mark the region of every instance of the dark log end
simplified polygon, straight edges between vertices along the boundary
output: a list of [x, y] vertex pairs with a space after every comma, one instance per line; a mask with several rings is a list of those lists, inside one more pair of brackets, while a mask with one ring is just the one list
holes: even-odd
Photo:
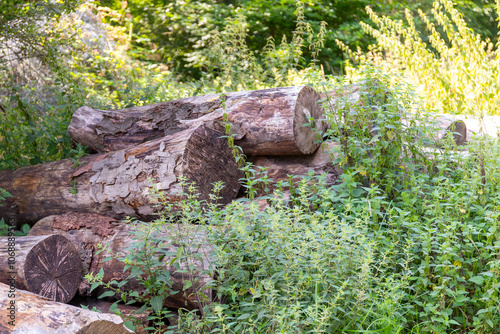
[[53, 235], [36, 244], [27, 255], [24, 267], [25, 276], [29, 291], [33, 292], [54, 301], [65, 303], [72, 299], [76, 293], [81, 279], [82, 271], [82, 266], [79, 254], [73, 244], [64, 237], [60, 235]]
[[467, 128], [465, 123], [461, 120], [457, 120], [450, 124], [446, 130], [446, 132], [454, 134], [453, 135], [455, 143], [459, 146], [464, 145], [467, 139]]
[[[322, 135], [326, 127], [323, 120], [323, 114], [322, 109], [318, 102], [320, 99], [320, 95], [309, 86], [304, 86], [299, 93], [295, 109], [294, 120], [294, 135], [298, 149], [304, 154], [311, 154], [319, 147], [322, 137]], [[309, 123], [311, 124], [308, 126], [303, 124]], [[309, 120], [313, 118], [312, 122]]]
[[219, 202], [223, 204], [227, 204], [236, 197], [240, 187], [239, 180], [242, 176], [242, 172], [239, 169], [231, 148], [229, 148], [227, 139], [222, 137], [223, 133], [201, 125], [192, 135], [186, 145], [186, 151], [184, 157], [184, 174], [190, 182], [195, 182], [195, 183], [203, 197], [201, 199], [209, 200], [209, 196], [212, 192], [214, 182], [224, 181], [224, 187], [219, 194], [221, 198]]

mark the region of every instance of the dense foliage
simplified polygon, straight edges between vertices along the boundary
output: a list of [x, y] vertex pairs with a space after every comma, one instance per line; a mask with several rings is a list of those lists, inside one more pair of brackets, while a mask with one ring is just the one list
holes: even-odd
[[[176, 214], [166, 209], [153, 224], [137, 223], [137, 242], [129, 256], [123, 260], [145, 287], [148, 294], [122, 293], [124, 303], [141, 302], [150, 313], [151, 332], [206, 333], [493, 333], [499, 326], [499, 269], [500, 155], [498, 138], [476, 138], [463, 153], [450, 142], [435, 143], [431, 111], [484, 115], [497, 113], [499, 102], [499, 62], [496, 18], [500, 10], [500, 1], [462, 0], [454, 7], [450, 1], [394, 1], [363, 10], [368, 1], [295, 2], [285, 1], [129, 1], [102, 1], [99, 6], [87, 4], [74, 11], [77, 1], [0, 2], [0, 79], [0, 168], [10, 168], [70, 157], [75, 159], [87, 153], [87, 148], [73, 144], [65, 132], [73, 111], [83, 104], [101, 108], [128, 107], [199, 94], [310, 83], [321, 92], [355, 83], [363, 86], [365, 100], [355, 105], [341, 99], [322, 101], [329, 107], [324, 114], [331, 127], [323, 139], [337, 143], [331, 157], [344, 168], [340, 181], [334, 187], [327, 187], [322, 176], [290, 177], [290, 197], [284, 194], [284, 184], [274, 184], [263, 171], [247, 163], [243, 183], [249, 196], [223, 208], [197, 200], [196, 185], [184, 183], [182, 211]], [[210, 287], [216, 292], [215, 302], [209, 304], [202, 291], [198, 292], [199, 308], [194, 311], [181, 310], [178, 319], [162, 305], [166, 294], [173, 294], [170, 273], [164, 268], [166, 256], [181, 275], [191, 275], [182, 290], [190, 289], [199, 273], [189, 263], [202, 260], [189, 251], [201, 241], [179, 234], [175, 254], [162, 254], [162, 246], [172, 242], [156, 237], [157, 229], [178, 233], [173, 222], [206, 230], [206, 241], [214, 245], [214, 261], [215, 278]], [[351, 57], [344, 77], [328, 75], [341, 61], [343, 51]], [[264, 191], [267, 207], [261, 211], [253, 199]], [[366, 47], [373, 41], [378, 43], [368, 51], [350, 51], [350, 47]], [[18, 58], [5, 58], [15, 40]], [[88, 276], [94, 290], [103, 275]], [[124, 283], [113, 282], [108, 286], [118, 291]], [[138, 325], [132, 316], [126, 326]], [[223, 185], [216, 184], [213, 199]], [[0, 189], [0, 201], [8, 195]]]

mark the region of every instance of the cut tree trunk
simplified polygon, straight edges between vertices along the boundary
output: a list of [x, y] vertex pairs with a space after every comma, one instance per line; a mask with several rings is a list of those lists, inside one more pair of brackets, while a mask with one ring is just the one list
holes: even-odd
[[98, 313], [62, 303], [52, 301], [27, 291], [19, 290], [14, 291], [15, 296], [11, 295], [10, 289], [7, 285], [0, 283], [0, 333], [5, 334], [47, 333], [56, 334], [127, 334], [131, 332], [124, 327], [122, 319], [117, 315]]
[[[252, 162], [257, 167], [266, 168], [265, 172], [275, 183], [282, 181], [289, 181], [288, 175], [301, 176], [306, 176], [311, 171], [316, 175], [326, 174], [325, 182], [327, 186], [335, 184], [342, 173], [342, 169], [338, 165], [334, 165], [331, 161], [335, 160], [333, 149], [338, 145], [334, 143], [328, 142], [318, 149], [314, 154], [306, 156], [263, 156], [255, 157]], [[299, 179], [295, 178], [293, 183], [297, 183]], [[288, 185], [283, 188], [288, 190]], [[259, 173], [258, 177], [264, 176]]]
[[442, 116], [436, 117], [435, 121], [436, 123], [435, 125], [438, 129], [437, 137], [438, 143], [436, 143], [439, 147], [447, 139], [448, 134], [452, 135], [454, 143], [458, 146], [464, 145], [467, 139], [467, 127], [464, 121], [455, 119], [444, 115]]
[[0, 217], [19, 226], [26, 222], [32, 225], [41, 218], [51, 215], [74, 211], [97, 213], [123, 220], [127, 216], [138, 217], [143, 220], [151, 220], [157, 218], [156, 212], [163, 209], [158, 204], [158, 198], [151, 194], [152, 189], [164, 192], [162, 204], [177, 203], [181, 198], [179, 176], [183, 175], [190, 182], [195, 182], [201, 200], [209, 200], [214, 182], [223, 181], [224, 187], [220, 193], [219, 205], [230, 202], [237, 194], [240, 186], [238, 181], [242, 174], [228, 145], [227, 140], [221, 137], [221, 133], [212, 129], [200, 126], [127, 149], [108, 153], [83, 157], [80, 161], [85, 164], [76, 170], [73, 168], [74, 162], [69, 159], [32, 166], [24, 167], [14, 171], [0, 171], [0, 187], [14, 195], [6, 199], [0, 207]]
[[[322, 111], [318, 104], [319, 96], [310, 86], [299, 86], [240, 92], [227, 93], [222, 97], [216, 94], [194, 97], [147, 106], [107, 111], [92, 109], [88, 107], [82, 107], [75, 112], [68, 130], [69, 135], [77, 142], [86, 145], [99, 152], [108, 152], [139, 144], [149, 140], [178, 132], [194, 125], [202, 124], [224, 132], [223, 112], [227, 111], [228, 118], [237, 145], [241, 146], [245, 155], [296, 155], [313, 153], [319, 145], [317, 141], [324, 129], [322, 118]], [[303, 125], [310, 122], [309, 118], [313, 118], [313, 127]]]
[[[129, 269], [124, 273], [124, 263], [114, 259], [103, 262], [102, 260], [108, 256], [123, 257], [130, 255], [130, 247], [140, 241], [137, 236], [131, 233], [140, 228], [130, 224], [116, 223], [112, 218], [94, 214], [76, 213], [71, 212], [64, 215], [46, 217], [35, 224], [28, 235], [59, 234], [69, 239], [75, 245], [79, 252], [84, 266], [84, 273], [104, 271], [103, 282], [109, 282], [113, 280], [124, 281], [130, 273]], [[211, 281], [211, 277], [208, 273], [212, 265], [213, 260], [210, 255], [212, 248], [207, 241], [204, 226], [196, 225], [189, 225], [167, 224], [153, 237], [162, 239], [162, 243], [155, 246], [161, 253], [156, 253], [156, 257], [166, 251], [172, 254], [177, 254], [177, 248], [186, 243], [191, 244], [184, 252], [189, 252], [193, 256], [186, 262], [181, 264], [181, 269], [187, 269], [189, 263], [194, 267], [189, 273], [179, 273], [171, 261], [175, 256], [166, 256], [162, 259], [165, 264], [165, 270], [169, 270], [172, 283], [171, 290], [180, 292], [166, 297], [164, 303], [166, 307], [194, 309], [200, 305], [202, 293], [210, 299], [211, 295], [211, 290], [206, 289], [206, 285]], [[142, 292], [143, 288], [134, 280], [133, 280], [122, 288], [128, 291], [133, 290]], [[90, 295], [88, 282], [84, 281], [79, 290], [80, 295]], [[109, 243], [106, 249], [97, 254], [99, 244], [104, 245]], [[183, 289], [188, 279], [194, 285], [186, 290]], [[141, 251], [140, 246], [134, 246], [133, 252]]]
[[466, 141], [470, 141], [474, 136], [490, 136], [495, 138], [500, 137], [500, 116], [485, 116], [482, 120], [478, 118], [467, 117], [467, 118], [461, 115], [451, 116], [448, 117], [452, 117], [455, 119], [463, 121], [466, 125], [467, 131]]
[[27, 290], [40, 295], [54, 301], [65, 303], [72, 299], [76, 293], [81, 281], [82, 265], [78, 251], [70, 241], [61, 235], [47, 235], [43, 236], [15, 237], [6, 237], [0, 238], [0, 282], [7, 284], [12, 287]]

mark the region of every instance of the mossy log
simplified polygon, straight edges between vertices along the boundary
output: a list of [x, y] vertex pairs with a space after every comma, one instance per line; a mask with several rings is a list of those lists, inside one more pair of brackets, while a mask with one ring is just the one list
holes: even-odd
[[72, 243], [60, 235], [43, 235], [44, 236], [8, 237], [0, 238], [0, 282], [7, 284], [11, 287], [27, 290], [47, 298], [51, 300], [64, 303], [70, 301], [76, 293], [81, 281], [82, 265], [78, 252]]
[[[61, 234], [73, 243], [80, 254], [84, 268], [84, 273], [104, 271], [103, 282], [109, 282], [113, 280], [122, 281], [130, 274], [130, 270], [124, 272], [125, 264], [114, 258], [109, 261], [103, 261], [106, 257], [113, 256], [125, 257], [132, 251], [140, 251], [139, 240], [132, 232], [140, 228], [130, 224], [118, 223], [112, 218], [94, 214], [78, 213], [73, 212], [62, 215], [46, 217], [35, 224], [28, 235]], [[156, 246], [160, 255], [166, 253], [177, 254], [177, 245], [191, 244], [184, 250], [192, 255], [188, 261], [181, 265], [181, 269], [187, 269], [188, 263], [194, 267], [189, 273], [179, 273], [174, 265], [170, 263], [174, 256], [164, 256], [163, 261], [172, 281], [171, 291], [179, 291], [172, 295], [166, 296], [164, 303], [167, 307], [194, 309], [201, 304], [201, 293], [211, 299], [211, 290], [205, 288], [212, 278], [208, 273], [213, 263], [211, 256], [212, 246], [207, 242], [204, 226], [168, 224], [159, 232], [149, 237], [161, 238], [162, 242]], [[133, 290], [143, 293], [143, 288], [135, 280], [131, 280], [123, 289], [129, 291]], [[84, 280], [79, 290], [79, 295], [90, 295], [90, 286]], [[194, 284], [186, 290], [183, 289], [188, 279]], [[98, 253], [98, 244], [108, 246], [102, 251]], [[137, 247], [131, 250], [131, 246]]]
[[19, 290], [15, 290], [15, 296], [10, 295], [10, 289], [7, 285], [0, 283], [0, 333], [5, 334], [45, 333], [58, 334], [127, 334], [132, 332], [123, 326], [123, 320], [117, 315], [99, 313], [66, 304], [53, 301], [27, 291]]
[[[313, 153], [319, 145], [317, 141], [324, 128], [321, 109], [318, 104], [319, 96], [310, 86], [299, 86], [240, 92], [227, 93], [223, 96], [215, 94], [187, 98], [153, 105], [106, 111], [83, 107], [75, 112], [68, 130], [69, 135], [77, 142], [86, 145], [99, 152], [106, 152], [133, 146], [155, 138], [173, 134], [196, 124], [202, 124], [224, 132], [223, 112], [227, 111], [228, 119], [235, 137], [235, 143], [241, 147], [246, 155], [296, 155]], [[312, 117], [312, 127], [303, 125], [310, 122]]]
[[214, 182], [223, 181], [225, 186], [221, 191], [219, 204], [229, 203], [237, 194], [240, 186], [238, 182], [241, 173], [225, 138], [221, 138], [221, 132], [203, 126], [199, 126], [127, 149], [102, 154], [86, 156], [81, 159], [82, 166], [74, 170], [75, 162], [69, 159], [20, 168], [14, 171], [6, 170], [0, 172], [0, 187], [14, 195], [6, 199], [0, 207], [0, 216], [9, 222], [14, 222], [20, 227], [24, 222], [32, 225], [42, 218], [51, 215], [74, 211], [97, 213], [123, 220], [127, 216], [138, 217], [142, 220], [151, 220], [156, 218], [156, 212], [162, 209], [158, 204], [157, 197], [151, 194], [152, 189], [164, 192], [164, 204], [177, 203], [181, 198], [179, 176], [183, 175], [190, 182], [195, 182], [202, 200], [209, 200]]

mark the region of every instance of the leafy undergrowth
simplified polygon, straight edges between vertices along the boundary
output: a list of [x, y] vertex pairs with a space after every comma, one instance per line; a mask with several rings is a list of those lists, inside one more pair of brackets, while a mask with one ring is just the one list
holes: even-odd
[[[255, 200], [241, 199], [223, 208], [211, 204], [203, 205], [196, 198], [196, 185], [185, 184], [185, 199], [182, 203], [183, 211], [177, 214], [167, 212], [138, 236], [135, 254], [125, 260], [136, 269], [135, 276], [154, 267], [154, 274], [144, 281], [152, 301], [136, 295], [123, 297], [125, 301], [141, 300], [146, 302], [143, 308], [151, 310], [151, 332], [183, 333], [492, 333], [500, 324], [498, 292], [500, 287], [498, 253], [500, 234], [498, 230], [500, 177], [498, 140], [479, 138], [468, 145], [468, 154], [462, 154], [448, 141], [441, 142], [432, 154], [422, 148], [433, 143], [434, 128], [429, 125], [428, 115], [415, 104], [410, 90], [402, 85], [388, 89], [388, 78], [375, 72], [367, 72], [360, 83], [366, 90], [361, 102], [354, 105], [347, 101], [336, 100], [337, 112], [326, 115], [331, 125], [325, 137], [339, 142], [336, 162], [343, 166], [344, 171], [337, 185], [327, 188], [323, 176], [310, 175], [296, 180], [288, 197], [284, 195], [284, 183], [279, 183], [261, 199], [267, 199], [266, 209], [260, 209]], [[173, 221], [182, 224], [199, 224], [200, 229], [206, 229], [207, 241], [214, 245], [215, 273], [211, 287], [216, 293], [212, 304], [200, 296], [199, 309], [195, 311], [180, 310], [176, 323], [165, 330], [175, 313], [161, 308], [161, 302], [170, 291], [169, 274], [159, 265], [162, 260], [154, 252], [173, 241], [145, 238], [157, 228], [176, 232]], [[186, 250], [196, 246], [186, 234], [186, 241], [174, 244], [178, 253], [169, 255], [180, 272], [197, 278], [201, 272], [188, 264], [196, 256]], [[248, 191], [268, 188], [273, 182], [266, 177], [251, 178], [253, 166], [246, 166]], [[368, 103], [374, 94], [386, 96], [386, 101], [375, 108]], [[100, 279], [89, 277], [96, 287]], [[156, 247], [140, 247], [152, 242]], [[197, 282], [187, 282], [186, 289]], [[265, 175], [265, 170], [254, 174]]]

